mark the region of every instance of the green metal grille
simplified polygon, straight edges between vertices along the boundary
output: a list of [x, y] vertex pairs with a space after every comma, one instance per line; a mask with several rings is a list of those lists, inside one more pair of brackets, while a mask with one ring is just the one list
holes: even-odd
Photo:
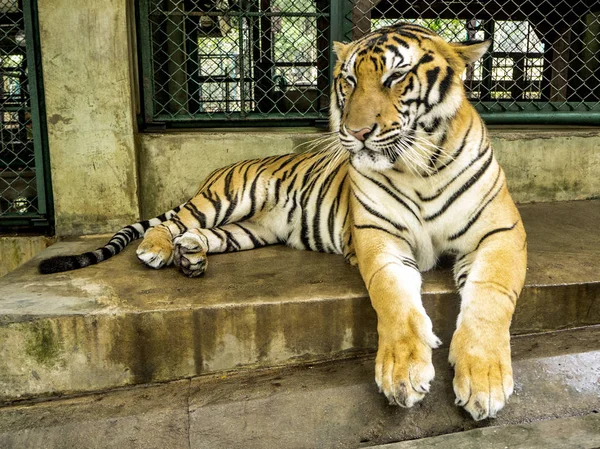
[[43, 108], [40, 95], [39, 46], [36, 33], [37, 28], [33, 1], [0, 0], [0, 183], [0, 225], [2, 230], [15, 226], [47, 226], [49, 212], [46, 181], [45, 152], [42, 136], [45, 135], [40, 112]]
[[209, 122], [266, 120], [274, 122], [283, 118], [314, 119], [326, 117], [329, 61], [328, 38], [329, 3], [324, 1], [300, 0], [175, 0], [167, 1], [145, 0], [140, 2], [140, 33], [145, 119], [146, 123], [205, 121]]
[[493, 47], [483, 60], [468, 68], [463, 76], [469, 97], [489, 123], [555, 123], [600, 124], [600, 40], [600, 2], [583, 0], [489, 1], [305, 0], [139, 0], [139, 17], [144, 103], [144, 122], [148, 125], [239, 123], [261, 120], [285, 124], [327, 119], [328, 87], [333, 59], [330, 50], [332, 40], [350, 41], [380, 27], [401, 21], [415, 22], [432, 29], [451, 41], [492, 39]]
[[505, 123], [555, 123], [600, 124], [600, 39], [600, 2], [587, 0], [546, 0], [434, 1], [358, 0], [348, 3], [346, 39], [355, 39], [378, 27], [400, 21], [415, 22], [436, 31], [449, 41], [458, 41], [491, 39], [493, 43], [491, 50], [481, 61], [468, 68], [463, 76], [469, 97], [488, 122]]

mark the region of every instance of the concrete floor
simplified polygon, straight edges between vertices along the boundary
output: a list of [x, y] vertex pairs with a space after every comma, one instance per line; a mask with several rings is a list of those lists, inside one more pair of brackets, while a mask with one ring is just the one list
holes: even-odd
[[[513, 356], [516, 385], [514, 395], [497, 419], [476, 423], [460, 408], [455, 406], [446, 350], [435, 351], [434, 362], [437, 374], [429, 394], [422, 403], [409, 410], [390, 406], [377, 391], [373, 379], [373, 361], [371, 357], [313, 365], [276, 369], [226, 373], [143, 387], [139, 387], [39, 403], [31, 401], [0, 409], [0, 446], [4, 449], [39, 448], [183, 448], [237, 449], [357, 448], [478, 429], [469, 439], [484, 437], [487, 442], [497, 429], [490, 426], [520, 425], [514, 429], [538, 428], [537, 421], [569, 417], [584, 417], [598, 412], [600, 407], [600, 325], [581, 329], [517, 337], [513, 338]], [[564, 432], [563, 446], [546, 445], [547, 439], [529, 441], [527, 446], [520, 445], [527, 439], [513, 435], [517, 447], [594, 447], [589, 445], [571, 446], [567, 444], [575, 435]], [[586, 429], [587, 434], [599, 434], [598, 420], [592, 417], [574, 420], [566, 429]], [[489, 446], [463, 444], [465, 440], [442, 440], [463, 442], [458, 446], [443, 444], [431, 447], [483, 448]], [[545, 430], [535, 438], [547, 436]]]
[[551, 420], [527, 424], [480, 429], [437, 437], [379, 446], [378, 449], [446, 449], [450, 448], [471, 449], [505, 449], [509, 448], [530, 449], [596, 449], [600, 447], [600, 414], [594, 413], [586, 416]]

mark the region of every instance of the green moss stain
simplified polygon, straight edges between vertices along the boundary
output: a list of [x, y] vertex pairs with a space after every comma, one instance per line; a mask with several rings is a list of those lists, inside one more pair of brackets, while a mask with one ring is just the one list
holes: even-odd
[[52, 367], [63, 361], [62, 360], [63, 345], [54, 329], [49, 321], [43, 321], [30, 325], [30, 337], [27, 342], [26, 347], [26, 353], [38, 363], [48, 367]]

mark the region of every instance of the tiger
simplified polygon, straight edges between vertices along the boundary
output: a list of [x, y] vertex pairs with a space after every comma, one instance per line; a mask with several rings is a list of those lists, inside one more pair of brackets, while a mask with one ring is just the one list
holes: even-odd
[[132, 240], [144, 237], [135, 254], [145, 265], [157, 269], [173, 264], [187, 277], [199, 277], [207, 268], [207, 254], [247, 250], [273, 244], [284, 244], [294, 248], [339, 254], [358, 267], [377, 317], [378, 346], [375, 361], [375, 383], [391, 404], [409, 408], [424, 398], [435, 375], [431, 351], [440, 345], [421, 300], [422, 272], [432, 269], [444, 254], [454, 258], [453, 276], [462, 302], [449, 349], [449, 361], [454, 369], [453, 387], [457, 403], [476, 420], [496, 417], [513, 391], [509, 326], [526, 275], [526, 236], [522, 220], [507, 188], [505, 174], [495, 158], [486, 126], [467, 97], [461, 76], [467, 66], [481, 58], [491, 45], [489, 41], [448, 42], [435, 32], [415, 24], [402, 23], [377, 29], [350, 43], [335, 42], [332, 48], [338, 58], [334, 66], [330, 96], [330, 125], [334, 149], [301, 152], [239, 162], [212, 172], [189, 201], [155, 218], [123, 227], [102, 248], [79, 255], [54, 257], [40, 262], [39, 271], [49, 273], [75, 269], [101, 262], [121, 252]]

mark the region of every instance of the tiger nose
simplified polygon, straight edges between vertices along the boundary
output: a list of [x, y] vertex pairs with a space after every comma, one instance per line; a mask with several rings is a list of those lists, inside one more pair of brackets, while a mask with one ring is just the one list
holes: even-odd
[[374, 126], [370, 127], [366, 127], [361, 129], [357, 131], [347, 128], [347, 131], [353, 136], [360, 141], [365, 141], [373, 130]]

